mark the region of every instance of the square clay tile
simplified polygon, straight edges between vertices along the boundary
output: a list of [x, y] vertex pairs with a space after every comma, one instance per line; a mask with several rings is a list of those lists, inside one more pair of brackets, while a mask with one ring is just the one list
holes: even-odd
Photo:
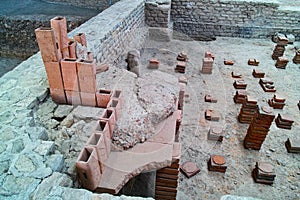
[[187, 161], [189, 162], [184, 162], [184, 163], [180, 165], [180, 169], [183, 173], [183, 174], [189, 178], [195, 175], [200, 172], [200, 170], [194, 162]]

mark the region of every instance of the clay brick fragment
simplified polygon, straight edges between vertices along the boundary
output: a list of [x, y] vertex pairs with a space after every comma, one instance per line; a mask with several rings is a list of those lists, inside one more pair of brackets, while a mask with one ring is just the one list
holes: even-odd
[[258, 66], [260, 62], [256, 59], [249, 59], [248, 61], [248, 65], [257, 66]]
[[234, 65], [234, 61], [230, 60], [224, 60], [224, 65]]
[[159, 68], [159, 64], [160, 64], [159, 60], [155, 59], [151, 59], [149, 60], [148, 69], [158, 69]]
[[75, 41], [76, 41], [82, 45], [86, 47], [87, 47], [86, 35], [83, 33], [79, 33], [77, 34], [73, 37]]
[[211, 171], [219, 172], [224, 173], [226, 172], [227, 168], [225, 157], [220, 155], [212, 155], [208, 161], [208, 170]]
[[180, 169], [186, 177], [190, 178], [200, 172], [200, 170], [194, 162], [187, 161], [189, 162], [184, 162], [184, 163], [180, 165]]
[[276, 176], [274, 170], [274, 166], [270, 164], [272, 163], [266, 162], [256, 162], [256, 165], [253, 171], [252, 172], [252, 176], [255, 182], [258, 183], [266, 184], [270, 185], [273, 184], [274, 180]]

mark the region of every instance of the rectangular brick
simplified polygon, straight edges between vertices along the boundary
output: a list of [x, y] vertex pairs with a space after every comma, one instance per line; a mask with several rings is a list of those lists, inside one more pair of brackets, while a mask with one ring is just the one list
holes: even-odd
[[45, 62], [44, 64], [47, 75], [50, 88], [55, 89], [59, 89], [63, 90], [64, 89], [62, 77], [60, 63], [58, 62]]
[[73, 37], [74, 39], [75, 40], [82, 45], [86, 47], [87, 47], [86, 36], [84, 33], [79, 33], [77, 34]]
[[50, 88], [50, 94], [52, 98], [53, 101], [59, 104], [66, 104], [66, 100], [65, 93], [63, 89], [54, 89]]
[[96, 107], [96, 98], [95, 93], [90, 93], [80, 92], [81, 102], [83, 106], [89, 106]]
[[43, 28], [37, 28], [35, 31], [36, 36], [38, 44], [41, 54], [42, 58], [44, 62], [59, 62], [61, 59], [61, 52], [60, 52], [57, 40], [56, 41], [54, 30], [50, 28], [46, 28], [42, 27]]
[[96, 91], [96, 66], [95, 61], [78, 60], [76, 63], [77, 70], [79, 83], [79, 87], [81, 92], [90, 93], [95, 93]]
[[74, 59], [76, 59], [77, 58], [76, 53], [76, 47], [77, 43], [74, 41], [69, 41], [68, 46], [69, 54], [69, 58]]
[[71, 91], [75, 91], [79, 92], [79, 88], [77, 71], [76, 64], [76, 59], [63, 59], [61, 62], [61, 68], [63, 80], [64, 85], [64, 89], [67, 90]]
[[51, 29], [52, 27], [55, 31], [56, 39], [58, 42], [59, 49], [64, 50], [64, 49], [68, 49], [68, 42], [69, 42], [67, 34], [67, 25], [66, 18], [64, 17], [55, 17], [50, 20]]
[[67, 104], [72, 105], [81, 105], [81, 101], [80, 92], [76, 91], [71, 91], [65, 90], [65, 92], [67, 100]]

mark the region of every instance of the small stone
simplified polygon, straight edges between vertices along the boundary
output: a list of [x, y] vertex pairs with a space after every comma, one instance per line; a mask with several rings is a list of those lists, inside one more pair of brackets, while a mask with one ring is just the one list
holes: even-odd
[[67, 127], [68, 128], [69, 128], [73, 125], [74, 121], [73, 115], [71, 114], [69, 114], [61, 123], [60, 125], [63, 126]]
[[15, 166], [18, 171], [23, 172], [33, 172], [36, 168], [34, 164], [30, 158], [25, 155], [20, 155], [19, 159], [16, 161]]
[[24, 145], [23, 141], [22, 139], [18, 139], [16, 140], [12, 143], [13, 145], [12, 144], [12, 148], [11, 152], [14, 153], [12, 154], [19, 153], [25, 148]]
[[43, 156], [51, 154], [53, 152], [54, 152], [55, 147], [55, 143], [52, 141], [42, 141], [40, 145], [38, 145], [34, 151], [38, 153]]
[[268, 149], [272, 152], [275, 152], [276, 150], [272, 148]]
[[54, 171], [57, 172], [61, 172], [64, 166], [64, 159], [63, 155], [59, 154], [54, 154], [52, 155], [48, 158], [46, 162], [46, 166], [51, 168], [53, 172]]
[[59, 105], [56, 109], [54, 113], [54, 117], [57, 118], [62, 118], [60, 119], [64, 118], [70, 114], [73, 109], [73, 106], [69, 105]]

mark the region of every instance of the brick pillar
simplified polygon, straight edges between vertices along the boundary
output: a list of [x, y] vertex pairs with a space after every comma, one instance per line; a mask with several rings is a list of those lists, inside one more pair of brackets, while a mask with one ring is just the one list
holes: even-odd
[[250, 148], [256, 150], [260, 150], [261, 147], [268, 133], [273, 120], [274, 120], [275, 116], [271, 107], [267, 106], [264, 106], [259, 108], [257, 113], [255, 115], [248, 129], [247, 134], [244, 140], [244, 147], [246, 148]]
[[179, 172], [179, 166], [181, 146], [180, 143], [174, 143], [173, 149], [173, 153], [172, 164], [168, 167], [163, 168], [159, 170], [158, 169], [156, 173], [155, 194], [155, 199], [158, 200], [166, 199], [170, 200], [172, 199], [176, 200], [178, 182]]

